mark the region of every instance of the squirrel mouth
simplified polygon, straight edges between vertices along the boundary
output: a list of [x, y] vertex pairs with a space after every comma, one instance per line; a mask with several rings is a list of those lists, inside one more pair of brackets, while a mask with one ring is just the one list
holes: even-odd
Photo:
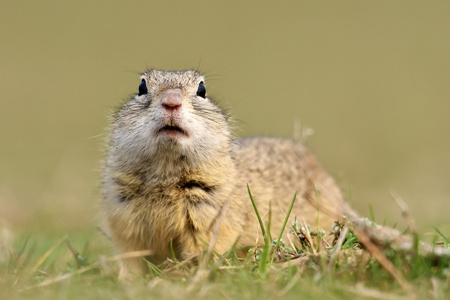
[[186, 136], [188, 135], [186, 131], [181, 128], [180, 127], [173, 124], [171, 125], [166, 125], [162, 127], [159, 131], [161, 133], [163, 132], [169, 135], [177, 135], [181, 134]]

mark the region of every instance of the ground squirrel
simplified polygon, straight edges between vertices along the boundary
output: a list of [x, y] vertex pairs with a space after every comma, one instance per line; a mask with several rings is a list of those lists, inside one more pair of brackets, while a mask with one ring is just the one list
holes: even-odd
[[[103, 206], [112, 240], [119, 253], [141, 250], [151, 250], [150, 261], [157, 264], [171, 257], [171, 244], [176, 256], [181, 259], [200, 252], [209, 244], [215, 229], [217, 233], [214, 250], [223, 254], [237, 241], [236, 248], [263, 242], [256, 216], [247, 190], [249, 186], [261, 215], [266, 219], [270, 201], [272, 205], [272, 223], [273, 236], [278, 236], [283, 220], [295, 193], [297, 197], [290, 220], [304, 218], [310, 225], [330, 229], [335, 219], [317, 211], [309, 202], [315, 202], [329, 211], [336, 212], [343, 201], [339, 190], [333, 180], [321, 167], [314, 156], [300, 143], [289, 140], [272, 138], [256, 138], [234, 139], [229, 124], [229, 117], [207, 96], [204, 76], [196, 71], [170, 71], [150, 70], [142, 75], [137, 95], [127, 102], [115, 113], [109, 147], [103, 175]], [[125, 260], [122, 274], [131, 273], [145, 274], [146, 264], [141, 258]]]

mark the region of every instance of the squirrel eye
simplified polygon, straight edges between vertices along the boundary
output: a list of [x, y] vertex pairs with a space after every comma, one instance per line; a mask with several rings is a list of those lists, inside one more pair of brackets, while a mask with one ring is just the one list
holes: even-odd
[[199, 96], [203, 98], [205, 98], [206, 94], [206, 89], [202, 80], [199, 84], [198, 89], [196, 93]]
[[145, 80], [143, 78], [139, 86], [139, 88], [138, 96], [140, 96], [148, 93], [148, 91]]

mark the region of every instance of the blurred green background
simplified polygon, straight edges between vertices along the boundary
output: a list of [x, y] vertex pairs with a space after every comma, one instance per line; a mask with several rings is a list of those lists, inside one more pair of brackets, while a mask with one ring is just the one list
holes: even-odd
[[450, 175], [450, 1], [170, 1], [3, 1], [0, 13], [0, 123], [0, 213], [16, 231], [49, 229], [78, 230], [95, 227], [98, 221], [100, 174], [108, 116], [115, 107], [138, 89], [139, 74], [149, 68], [175, 69], [198, 68], [207, 75], [208, 93], [236, 117], [238, 136], [263, 135], [293, 137], [295, 120], [315, 131], [308, 143], [328, 170], [336, 177], [347, 198], [360, 213], [369, 215], [369, 205], [373, 206], [377, 222], [404, 224], [399, 209], [388, 193], [393, 189], [407, 202], [421, 232], [431, 231], [431, 225], [437, 226], [448, 236], [450, 232], [449, 211]]

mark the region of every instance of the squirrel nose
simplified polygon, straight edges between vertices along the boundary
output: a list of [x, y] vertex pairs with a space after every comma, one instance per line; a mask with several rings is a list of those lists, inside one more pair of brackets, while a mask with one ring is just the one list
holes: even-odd
[[162, 94], [162, 101], [161, 105], [162, 105], [164, 109], [171, 111], [172, 110], [176, 110], [181, 108], [183, 100], [183, 97], [180, 89], [167, 89], [169, 90], [165, 90]]

